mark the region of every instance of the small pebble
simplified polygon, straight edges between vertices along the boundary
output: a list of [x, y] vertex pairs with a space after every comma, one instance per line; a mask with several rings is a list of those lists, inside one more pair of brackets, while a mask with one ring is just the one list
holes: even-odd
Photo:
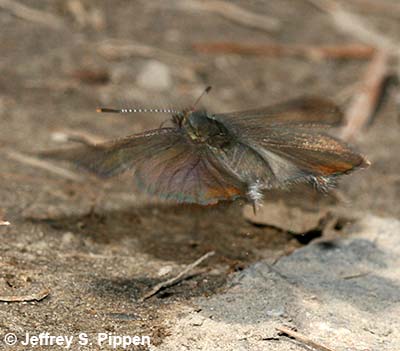
[[285, 311], [283, 306], [279, 306], [278, 308], [269, 310], [266, 311], [266, 314], [271, 317], [279, 317], [283, 315], [284, 315]]
[[171, 272], [172, 270], [172, 266], [165, 266], [161, 268], [160, 269], [157, 274], [160, 277], [164, 276]]
[[141, 72], [138, 74], [136, 82], [138, 86], [142, 88], [155, 91], [159, 91], [166, 90], [171, 87], [172, 83], [171, 73], [168, 66], [158, 61], [152, 60], [145, 64]]
[[195, 314], [190, 317], [190, 325], [195, 326], [202, 326], [204, 322], [205, 318], [197, 314]]
[[63, 244], [68, 245], [73, 243], [75, 239], [75, 235], [71, 232], [65, 232], [62, 236], [61, 240]]

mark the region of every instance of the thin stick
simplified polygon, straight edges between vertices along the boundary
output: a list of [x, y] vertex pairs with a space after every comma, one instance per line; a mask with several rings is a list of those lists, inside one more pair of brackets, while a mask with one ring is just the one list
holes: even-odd
[[[330, 14], [338, 29], [346, 33], [380, 49], [375, 55], [367, 70], [363, 89], [359, 94], [354, 97], [353, 102], [347, 112], [345, 117], [347, 124], [342, 131], [342, 137], [346, 140], [351, 139], [363, 126], [367, 124], [379, 101], [383, 81], [387, 74], [389, 55], [400, 57], [400, 47], [398, 43], [381, 33], [374, 30], [358, 16], [346, 11], [336, 2], [332, 0], [307, 0], [320, 9]], [[397, 65], [397, 75], [400, 76], [400, 65]]]
[[284, 56], [295, 56], [319, 59], [367, 59], [371, 58], [376, 50], [374, 47], [362, 44], [351, 44], [324, 46], [296, 45], [287, 45], [275, 43], [261, 44], [246, 44], [231, 42], [216, 42], [212, 43], [197, 43], [192, 46], [197, 51], [202, 53], [225, 54], [234, 54], [279, 57]]
[[306, 336], [289, 328], [283, 326], [275, 328], [278, 330], [278, 331], [291, 337], [292, 337], [308, 346], [312, 347], [317, 350], [322, 351], [335, 351], [331, 348], [329, 348], [316, 342], [312, 340]]
[[106, 141], [105, 139], [96, 135], [92, 134], [82, 131], [78, 131], [70, 129], [66, 129], [61, 131], [52, 133], [51, 136], [54, 141], [64, 142], [71, 141], [82, 143], [86, 145], [94, 145], [99, 144]]
[[279, 20], [265, 15], [261, 15], [244, 9], [234, 4], [227, 1], [215, 0], [205, 0], [201, 1], [197, 0], [186, 0], [178, 2], [184, 8], [197, 11], [199, 10], [217, 14], [224, 18], [241, 25], [269, 32], [280, 30], [281, 25]]
[[79, 25], [83, 27], [85, 25], [89, 22], [89, 18], [88, 14], [83, 5], [81, 1], [77, 0], [68, 0], [66, 4], [67, 8], [69, 11], [74, 17], [76, 21]]
[[77, 174], [60, 167], [58, 167], [51, 163], [44, 160], [41, 160], [35, 157], [26, 155], [15, 151], [9, 150], [5, 152], [9, 158], [22, 163], [38, 168], [48, 171], [64, 178], [76, 181], [84, 181], [85, 178]]
[[40, 292], [24, 295], [16, 295], [0, 296], [0, 301], [5, 302], [21, 302], [38, 301], [38, 302], [42, 300], [48, 296], [50, 292], [50, 290], [46, 288], [43, 289], [39, 291]]
[[174, 285], [185, 279], [187, 276], [188, 272], [192, 270], [199, 265], [205, 260], [210, 257], [214, 255], [216, 253], [213, 251], [211, 251], [202, 256], [194, 262], [185, 267], [185, 269], [175, 276], [165, 281], [161, 282], [157, 284], [148, 292], [143, 295], [140, 300], [142, 302], [158, 293], [161, 290]]
[[362, 272], [358, 273], [352, 274], [341, 276], [340, 278], [345, 280], [349, 280], [357, 278], [366, 276], [370, 274], [370, 272]]
[[82, 27], [89, 25], [93, 27], [94, 29], [99, 30], [103, 29], [105, 25], [105, 20], [103, 12], [99, 8], [95, 8], [91, 10], [86, 9], [84, 5], [81, 0], [68, 0], [66, 4], [67, 8], [72, 15], [75, 19], [78, 24]]
[[400, 18], [400, 3], [394, 3], [372, 0], [349, 0], [351, 1], [346, 0], [346, 2], [356, 5], [355, 10], [361, 13], [373, 13], [375, 16], [380, 15], [387, 16], [395, 18]]
[[64, 26], [62, 19], [52, 14], [31, 8], [12, 0], [0, 0], [0, 7], [11, 12], [15, 16], [26, 20], [44, 25], [52, 28], [59, 29]]
[[355, 94], [349, 107], [346, 111], [344, 118], [345, 124], [341, 132], [341, 138], [345, 140], [349, 140], [356, 136], [368, 123], [371, 117], [376, 110], [378, 104], [381, 96], [384, 80], [387, 76], [388, 72], [388, 67], [389, 55], [384, 51], [378, 51], [368, 66], [358, 92]]
[[363, 19], [356, 15], [347, 11], [338, 3], [332, 0], [307, 0], [321, 10], [329, 14], [339, 30], [375, 47], [388, 51], [395, 55], [400, 56], [400, 49], [398, 43], [383, 34], [371, 29], [371, 25], [367, 24]]

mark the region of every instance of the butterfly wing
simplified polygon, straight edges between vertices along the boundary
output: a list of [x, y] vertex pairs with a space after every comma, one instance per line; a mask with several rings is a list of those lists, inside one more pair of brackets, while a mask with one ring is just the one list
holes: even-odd
[[98, 144], [80, 146], [67, 149], [46, 151], [39, 154], [43, 157], [46, 157], [58, 160], [68, 161], [73, 163], [79, 167], [92, 172], [101, 177], [106, 178], [114, 176], [119, 174], [134, 167], [135, 164], [140, 162], [151, 154], [159, 150], [170, 146], [177, 142], [177, 138], [179, 134], [175, 128], [161, 128]]
[[368, 163], [363, 156], [353, 150], [345, 143], [325, 133], [307, 132], [290, 129], [281, 129], [270, 131], [265, 135], [257, 134], [253, 134], [253, 138], [262, 148], [262, 150], [268, 150], [267, 153], [271, 152], [293, 164], [304, 173], [322, 177], [337, 175], [350, 172], [357, 168], [367, 167]]
[[195, 203], [203, 205], [214, 204], [223, 200], [232, 200], [244, 196], [245, 192], [245, 185], [236, 177], [221, 167], [217, 159], [214, 155], [205, 145], [199, 144], [192, 144], [186, 140], [182, 140], [173, 146], [156, 154], [151, 155], [135, 167], [135, 178], [139, 187], [145, 188], [147, 192], [163, 198], [173, 200], [179, 203]]
[[102, 177], [114, 176], [132, 168], [138, 188], [161, 198], [170, 199], [180, 203], [196, 203], [204, 205], [214, 204], [222, 200], [231, 200], [241, 196], [244, 192], [244, 185], [233, 176], [217, 165], [218, 161], [208, 149], [203, 144], [193, 144], [186, 139], [181, 130], [173, 128], [163, 128], [92, 146], [87, 145], [69, 149], [49, 152], [41, 155], [57, 159], [69, 161]]
[[257, 109], [230, 113], [217, 114], [212, 117], [226, 124], [230, 124], [232, 120], [237, 121], [242, 121], [248, 124], [258, 124], [262, 122], [269, 125], [292, 125], [310, 127], [337, 126], [342, 122], [343, 115], [338, 106], [331, 101], [326, 99], [315, 97], [303, 97]]
[[[264, 112], [253, 111], [251, 116], [241, 116], [241, 112], [234, 116], [224, 115], [220, 121], [237, 138], [237, 142], [249, 147], [258, 153], [267, 164], [265, 168], [267, 177], [262, 180], [268, 188], [280, 187], [297, 181], [310, 181], [323, 188], [335, 177], [344, 173], [348, 173], [357, 168], [362, 168], [368, 165], [368, 161], [343, 142], [327, 134], [308, 128], [299, 128], [297, 123], [291, 122], [291, 118], [284, 116], [283, 108], [281, 108], [282, 115], [269, 115], [272, 120], [268, 119]], [[296, 109], [290, 109], [292, 116], [296, 116]], [[313, 123], [317, 119], [313, 117], [309, 119]], [[234, 161], [230, 160], [229, 165]]]

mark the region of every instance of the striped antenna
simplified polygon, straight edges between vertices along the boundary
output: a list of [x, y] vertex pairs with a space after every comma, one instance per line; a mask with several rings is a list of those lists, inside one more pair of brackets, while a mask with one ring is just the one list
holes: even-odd
[[[172, 109], [157, 109], [159, 108], [152, 109], [130, 108], [115, 109], [107, 108], [98, 108], [97, 107], [96, 112], [103, 113], [162, 113], [175, 114], [173, 115], [179, 114], [179, 115], [183, 112]], [[188, 111], [192, 111], [194, 110], [196, 106], [204, 95], [209, 93], [212, 87], [211, 86], [207, 86], [192, 106]]]
[[114, 109], [106, 108], [98, 108], [97, 107], [96, 112], [105, 113], [160, 113], [177, 114], [181, 112], [176, 110], [170, 109], [151, 109], [131, 108]]

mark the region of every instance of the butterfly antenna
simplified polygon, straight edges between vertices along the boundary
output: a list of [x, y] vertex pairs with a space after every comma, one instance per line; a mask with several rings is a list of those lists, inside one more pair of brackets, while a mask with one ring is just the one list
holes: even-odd
[[211, 86], [207, 86], [204, 90], [196, 100], [192, 106], [192, 108], [190, 109], [194, 110], [196, 106], [205, 94], [207, 94], [211, 91], [212, 87]]
[[96, 112], [103, 113], [162, 113], [175, 114], [179, 113], [179, 111], [172, 109], [151, 109], [131, 108], [114, 109], [108, 108], [98, 108], [97, 107]]

